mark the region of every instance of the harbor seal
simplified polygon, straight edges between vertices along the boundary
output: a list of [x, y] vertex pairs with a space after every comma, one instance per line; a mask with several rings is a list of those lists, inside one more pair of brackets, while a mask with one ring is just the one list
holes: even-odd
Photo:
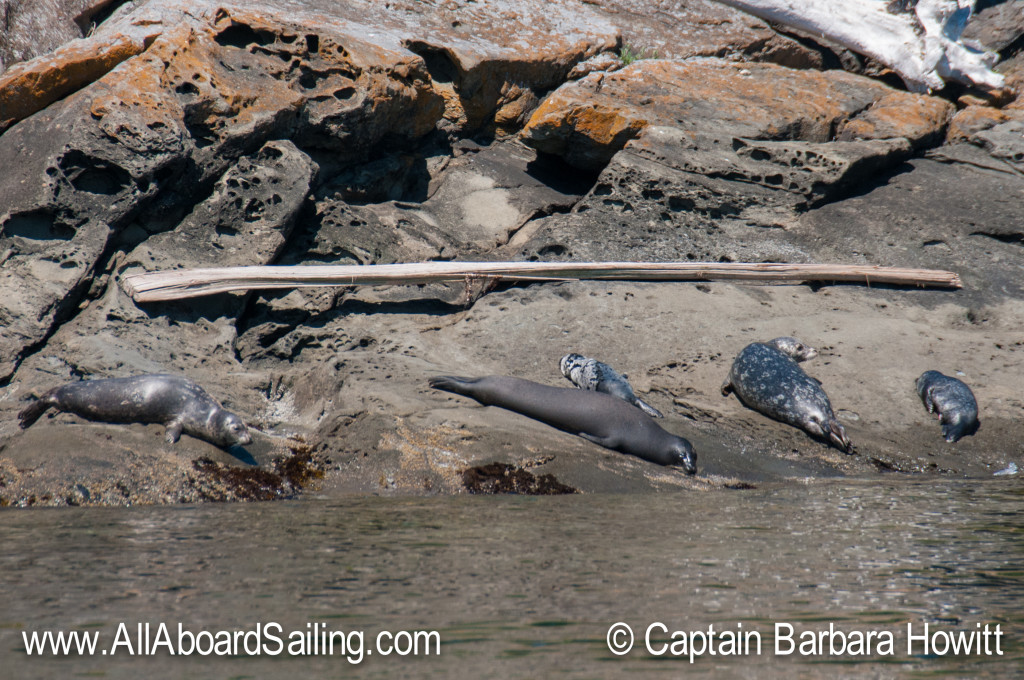
[[628, 381], [608, 364], [571, 352], [560, 359], [560, 370], [565, 377], [580, 389], [605, 393], [618, 398], [637, 407], [653, 418], [663, 418], [662, 413], [637, 397]]
[[776, 420], [798, 427], [815, 436], [823, 438], [847, 453], [852, 453], [852, 445], [843, 428], [834, 415], [829, 399], [818, 381], [808, 376], [796, 363], [816, 356], [816, 351], [791, 337], [783, 337], [764, 343], [753, 343], [744, 348], [734, 360], [728, 377], [722, 386], [722, 394], [726, 396], [733, 391], [746, 406]]
[[964, 436], [973, 434], [979, 427], [977, 402], [970, 388], [963, 382], [958, 379], [947, 376], [938, 371], [930, 370], [925, 372], [916, 380], [916, 389], [925, 406], [930, 414], [938, 413], [938, 419], [942, 427], [943, 435], [947, 442], [955, 442]]
[[19, 412], [19, 424], [22, 429], [28, 428], [50, 408], [77, 415], [88, 420], [119, 424], [136, 423], [163, 423], [166, 427], [166, 440], [170, 443], [177, 442], [182, 432], [224, 448], [251, 443], [251, 437], [241, 418], [227, 410], [193, 381], [182, 377], [159, 374], [147, 374], [133, 377], [77, 381], [54, 388]]
[[469, 397], [484, 405], [492, 405], [516, 412], [610, 449], [662, 465], [679, 467], [688, 474], [696, 474], [696, 454], [690, 442], [666, 431], [640, 410], [608, 394], [548, 386], [522, 379], [504, 376], [471, 377], [440, 376], [429, 379], [429, 387]]
[[815, 358], [818, 353], [816, 349], [791, 336], [782, 336], [774, 339], [764, 344], [777, 349], [785, 354], [798, 363], [806, 361]]

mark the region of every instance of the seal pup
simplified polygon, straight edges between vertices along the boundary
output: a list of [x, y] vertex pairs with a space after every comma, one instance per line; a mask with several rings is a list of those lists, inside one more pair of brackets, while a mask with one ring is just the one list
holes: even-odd
[[166, 440], [170, 443], [178, 442], [182, 432], [224, 448], [251, 443], [251, 436], [241, 418], [227, 410], [193, 381], [182, 377], [160, 374], [147, 374], [133, 377], [77, 381], [54, 388], [19, 412], [19, 424], [22, 429], [28, 428], [50, 408], [74, 414], [88, 420], [119, 424], [136, 423], [160, 423], [166, 425]]
[[618, 398], [639, 408], [653, 418], [662, 418], [663, 414], [637, 397], [627, 379], [607, 364], [575, 353], [569, 353], [560, 359], [560, 369], [563, 375], [579, 389], [605, 393]]
[[928, 369], [916, 380], [916, 389], [926, 408], [930, 414], [938, 413], [938, 419], [942, 427], [943, 435], [947, 442], [955, 442], [965, 435], [970, 435], [977, 431], [979, 427], [977, 402], [970, 388], [963, 382], [958, 379], [947, 376], [938, 371]]
[[818, 381], [807, 375], [797, 364], [817, 355], [816, 351], [792, 337], [782, 337], [763, 343], [753, 343], [744, 348], [733, 362], [729, 375], [722, 386], [723, 397], [734, 391], [743, 404], [774, 419], [800, 428], [815, 436], [821, 437], [847, 453], [852, 453], [852, 445], [843, 428], [834, 415], [829, 399]]
[[782, 336], [774, 339], [765, 344], [775, 348], [792, 358], [795, 362], [800, 363], [815, 358], [818, 354], [816, 349], [791, 336]]
[[469, 377], [439, 376], [428, 379], [430, 387], [469, 397], [486, 406], [492, 405], [516, 412], [610, 449], [662, 465], [679, 467], [689, 475], [696, 474], [696, 454], [690, 442], [664, 430], [646, 414], [621, 400], [604, 393], [548, 386], [522, 379], [504, 376]]

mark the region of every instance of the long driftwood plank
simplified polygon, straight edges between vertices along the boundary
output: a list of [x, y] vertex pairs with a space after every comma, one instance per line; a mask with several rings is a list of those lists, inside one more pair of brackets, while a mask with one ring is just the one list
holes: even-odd
[[886, 267], [867, 265], [682, 262], [425, 262], [420, 263], [369, 265], [255, 266], [164, 271], [130, 274], [121, 279], [122, 289], [138, 303], [173, 300], [241, 290], [350, 285], [415, 284], [488, 278], [498, 278], [512, 281], [531, 280], [645, 280], [706, 281], [739, 280], [770, 282], [844, 281], [864, 283], [956, 288], [962, 287], [959, 276], [949, 271]]

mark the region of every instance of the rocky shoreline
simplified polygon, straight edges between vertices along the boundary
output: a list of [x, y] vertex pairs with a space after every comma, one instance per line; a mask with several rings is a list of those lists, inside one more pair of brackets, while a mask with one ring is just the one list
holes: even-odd
[[[0, 505], [126, 504], [269, 499], [302, 493], [636, 492], [791, 483], [844, 475], [922, 474], [986, 477], [1021, 459], [1021, 357], [1024, 175], [1024, 59], [1021, 21], [1001, 3], [983, 9], [968, 27], [973, 37], [1001, 53], [1007, 87], [993, 94], [951, 86], [933, 95], [912, 94], [880, 66], [713, 2], [342, 2], [267, 0], [254, 4], [153, 0], [121, 4], [87, 36], [0, 74]], [[946, 269], [960, 274], [965, 287], [954, 291], [851, 285], [764, 285], [612, 282], [354, 287], [237, 294], [138, 306], [119, 288], [119, 277], [137, 271], [258, 264], [366, 264], [453, 260], [828, 262]], [[694, 442], [700, 474], [694, 478], [610, 451], [519, 416], [428, 389], [429, 376], [507, 374], [565, 387], [557, 361], [571, 351], [601, 359], [627, 374], [639, 395], [665, 414], [663, 427]], [[16, 415], [29, 397], [69, 380], [151, 373], [186, 375], [246, 420], [255, 443], [232, 453], [188, 437], [167, 445], [160, 426], [105, 426], [62, 413], [19, 431]], [[732, 358], [747, 344], [784, 335], [797, 336], [821, 352], [805, 369], [823, 383], [856, 449], [849, 457], [720, 395]], [[960, 376], [978, 395], [981, 430], [949, 445], [915, 393], [914, 379], [929, 368]], [[622, 46], [648, 57], [624, 64]]]

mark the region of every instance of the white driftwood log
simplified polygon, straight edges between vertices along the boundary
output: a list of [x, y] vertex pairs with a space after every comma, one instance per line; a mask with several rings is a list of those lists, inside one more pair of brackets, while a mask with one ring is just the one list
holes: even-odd
[[921, 92], [943, 88], [945, 79], [990, 88], [1003, 87], [1004, 77], [991, 69], [999, 55], [961, 42], [960, 37], [973, 9], [974, 0], [918, 0], [914, 9], [901, 14], [888, 11], [886, 0], [717, 0], [769, 21], [784, 25], [814, 36], [822, 36], [856, 52], [873, 58], [896, 71], [911, 90]]
[[371, 265], [257, 266], [164, 271], [124, 275], [121, 281], [122, 289], [138, 303], [180, 299], [240, 290], [352, 285], [415, 284], [495, 278], [511, 281], [542, 280], [745, 280], [763, 282], [843, 281], [869, 284], [892, 284], [960, 288], [959, 276], [949, 271], [884, 267], [867, 265], [667, 262], [426, 262], [422, 263]]

